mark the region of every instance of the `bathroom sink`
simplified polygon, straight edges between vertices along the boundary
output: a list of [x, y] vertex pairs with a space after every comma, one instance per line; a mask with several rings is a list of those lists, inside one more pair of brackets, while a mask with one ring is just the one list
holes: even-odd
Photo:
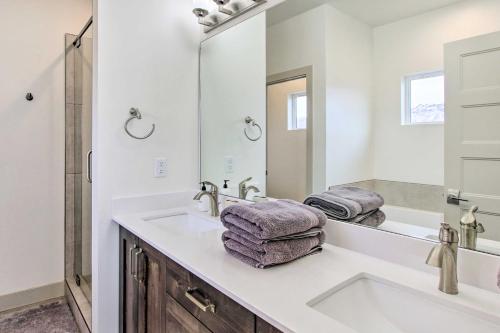
[[221, 224], [214, 220], [207, 219], [194, 215], [192, 215], [184, 211], [176, 211], [168, 213], [156, 215], [143, 218], [144, 221], [159, 228], [161, 228], [173, 233], [192, 234], [200, 234], [221, 228]]
[[469, 333], [471, 332], [494, 333], [500, 332], [500, 319], [441, 299], [367, 274], [361, 274], [343, 283], [310, 301], [308, 305], [318, 311], [338, 321], [360, 333], [382, 332], [387, 333], [403, 332], [407, 333], [438, 332]]

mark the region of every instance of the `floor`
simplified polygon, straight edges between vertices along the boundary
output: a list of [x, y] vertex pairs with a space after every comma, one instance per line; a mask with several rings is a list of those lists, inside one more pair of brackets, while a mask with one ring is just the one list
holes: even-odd
[[56, 299], [43, 303], [26, 307], [16, 310], [0, 313], [0, 333], [79, 333], [77, 326], [69, 307], [64, 299]]

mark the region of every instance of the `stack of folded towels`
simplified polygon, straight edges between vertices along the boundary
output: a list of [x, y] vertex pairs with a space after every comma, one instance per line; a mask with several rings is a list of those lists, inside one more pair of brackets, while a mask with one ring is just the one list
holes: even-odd
[[343, 220], [348, 222], [357, 223], [373, 227], [377, 227], [385, 221], [385, 215], [380, 209], [384, 204], [384, 198], [377, 193], [356, 187], [348, 186], [334, 186], [328, 191], [318, 194], [312, 194], [305, 199], [304, 204], [317, 208], [324, 212], [330, 219]]
[[227, 252], [240, 260], [256, 268], [264, 268], [289, 262], [311, 254], [321, 252], [325, 237], [322, 228], [326, 224], [327, 218], [320, 210], [291, 200], [278, 200], [249, 205], [245, 204], [232, 205], [222, 211], [221, 216], [222, 223], [228, 230], [223, 233], [222, 240]]

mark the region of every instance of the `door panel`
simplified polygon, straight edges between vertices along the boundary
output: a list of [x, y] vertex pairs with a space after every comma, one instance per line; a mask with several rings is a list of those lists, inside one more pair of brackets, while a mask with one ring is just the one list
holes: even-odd
[[500, 97], [500, 33], [494, 33], [447, 44], [445, 48], [446, 106], [445, 135], [445, 186], [449, 189], [457, 189], [462, 191], [461, 198], [469, 201], [457, 206], [447, 205], [445, 213], [447, 221], [457, 226], [461, 216], [471, 205], [479, 206], [479, 216], [487, 232], [480, 237], [500, 240]]

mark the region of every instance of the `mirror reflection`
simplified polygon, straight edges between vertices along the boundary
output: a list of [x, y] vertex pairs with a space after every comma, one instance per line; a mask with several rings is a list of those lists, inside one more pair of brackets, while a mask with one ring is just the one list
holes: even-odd
[[257, 201], [273, 198], [288, 198], [321, 208], [333, 219], [434, 241], [438, 241], [441, 222], [446, 222], [460, 232], [460, 246], [500, 255], [500, 74], [500, 7], [497, 1], [410, 1], [401, 11], [389, 10], [383, 15], [370, 15], [371, 1], [310, 1], [288, 0], [202, 42], [200, 68], [201, 90], [200, 109], [201, 127], [201, 179], [217, 183], [222, 194]]

